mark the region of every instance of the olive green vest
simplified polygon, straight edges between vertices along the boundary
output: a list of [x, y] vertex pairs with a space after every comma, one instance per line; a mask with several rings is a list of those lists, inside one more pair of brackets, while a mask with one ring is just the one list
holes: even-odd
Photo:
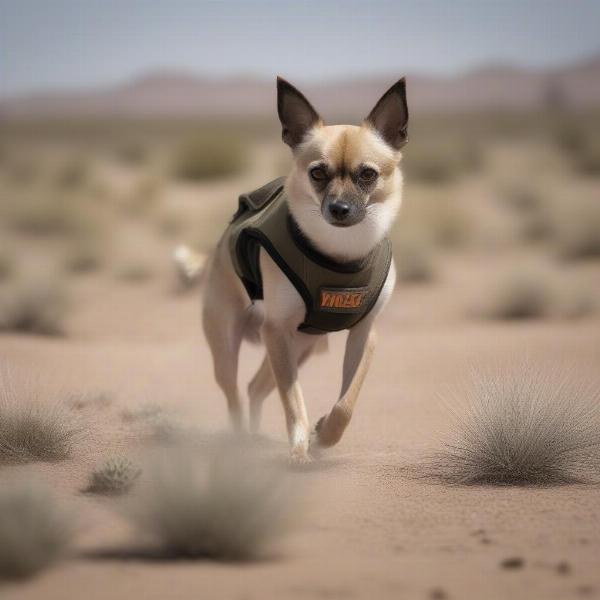
[[285, 178], [279, 178], [252, 192], [240, 196], [238, 209], [223, 237], [228, 244], [235, 270], [252, 300], [263, 299], [262, 281], [259, 265], [259, 253], [261, 246], [290, 280], [305, 302], [306, 312], [304, 320], [298, 329], [306, 333], [320, 334], [351, 328], [370, 312], [378, 297], [388, 274], [392, 256], [390, 240], [385, 237], [368, 256], [358, 261], [336, 262], [320, 253], [301, 231], [289, 212], [284, 189]]

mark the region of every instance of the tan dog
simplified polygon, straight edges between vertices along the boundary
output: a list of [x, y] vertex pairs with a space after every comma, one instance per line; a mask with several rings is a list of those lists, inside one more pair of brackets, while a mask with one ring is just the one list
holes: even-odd
[[[234, 267], [230, 248], [225, 239], [219, 243], [209, 264], [204, 286], [203, 325], [213, 356], [216, 381], [225, 394], [233, 427], [240, 429], [244, 427], [241, 399], [237, 381], [238, 357], [242, 339], [262, 340], [267, 351], [262, 364], [248, 386], [251, 432], [259, 431], [263, 399], [277, 386], [285, 411], [292, 461], [298, 463], [310, 461], [310, 449], [330, 447], [338, 442], [349, 422], [375, 346], [374, 321], [389, 299], [396, 283], [393, 262], [369, 312], [349, 330], [343, 366], [343, 381], [340, 396], [330, 412], [320, 420], [311, 435], [302, 391], [298, 381], [298, 366], [311, 355], [320, 337], [297, 330], [305, 318], [306, 302], [269, 253], [261, 247], [258, 259], [264, 299], [252, 302]], [[400, 208], [402, 185], [400, 149], [407, 140], [408, 114], [404, 79], [400, 80], [386, 92], [361, 126], [325, 126], [316, 111], [299, 91], [283, 79], [277, 78], [278, 108], [283, 140], [292, 148], [294, 163], [284, 185], [289, 212], [306, 238], [325, 257], [340, 264], [363, 259], [385, 238]], [[356, 296], [348, 296], [351, 307]]]

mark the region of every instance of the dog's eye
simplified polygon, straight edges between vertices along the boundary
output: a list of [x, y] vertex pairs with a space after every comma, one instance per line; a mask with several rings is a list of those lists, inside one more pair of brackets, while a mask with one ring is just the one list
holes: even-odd
[[320, 182], [325, 181], [328, 177], [327, 173], [324, 168], [320, 167], [313, 167], [315, 168], [310, 169], [309, 174], [311, 178], [315, 181]]
[[377, 178], [378, 174], [375, 169], [368, 167], [364, 167], [366, 168], [361, 169], [359, 173], [359, 178], [362, 182], [369, 183], [373, 182]]

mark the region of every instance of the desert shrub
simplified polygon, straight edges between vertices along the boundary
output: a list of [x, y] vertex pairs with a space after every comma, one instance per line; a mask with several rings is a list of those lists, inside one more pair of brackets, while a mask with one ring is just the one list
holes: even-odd
[[220, 560], [242, 560], [258, 557], [282, 535], [288, 522], [287, 515], [289, 505], [281, 472], [271, 470], [251, 459], [247, 450], [222, 448], [201, 461], [196, 452], [178, 448], [167, 452], [162, 451], [145, 469], [148, 488], [138, 495], [129, 506], [128, 514], [138, 531], [166, 555], [193, 558], [208, 558]]
[[89, 173], [89, 167], [85, 161], [76, 158], [65, 163], [60, 166], [56, 175], [56, 185], [60, 188], [65, 189], [81, 187], [87, 180]]
[[395, 237], [393, 247], [398, 280], [401, 282], [412, 283], [425, 283], [431, 281], [435, 276], [435, 267], [431, 242], [424, 235], [420, 235], [412, 232], [401, 232]]
[[216, 136], [208, 135], [191, 138], [184, 142], [176, 151], [174, 161], [174, 173], [176, 177], [187, 180], [199, 181], [217, 179], [237, 175], [244, 170], [246, 163], [246, 154], [247, 150], [240, 139], [228, 135]]
[[600, 203], [597, 198], [581, 198], [575, 202], [570, 202], [568, 206], [562, 206], [555, 219], [555, 241], [557, 250], [560, 256], [567, 260], [574, 260], [600, 257]]
[[431, 474], [445, 482], [458, 484], [525, 485], [544, 485], [596, 481], [600, 475], [600, 388], [589, 385], [563, 372], [538, 370], [530, 365], [525, 365], [477, 375], [467, 393], [467, 405], [464, 411], [455, 415], [456, 422], [454, 434], [441, 453], [433, 457]]
[[19, 483], [3, 487], [0, 491], [0, 579], [21, 579], [29, 577], [58, 561], [67, 552], [74, 530], [72, 522], [46, 489], [37, 485]]
[[502, 274], [491, 289], [486, 306], [482, 307], [483, 315], [489, 318], [510, 320], [542, 318], [549, 315], [554, 303], [554, 288], [547, 274], [536, 269], [528, 268], [518, 268]]
[[84, 430], [82, 425], [71, 413], [64, 404], [52, 399], [42, 399], [38, 393], [30, 389], [19, 391], [6, 379], [0, 386], [0, 463], [41, 461], [50, 462], [66, 459], [70, 456], [73, 446]]
[[429, 143], [409, 142], [403, 154], [403, 169], [409, 182], [412, 181], [439, 185], [451, 182], [470, 172], [477, 170], [481, 167], [481, 152], [474, 143], [467, 141], [461, 142], [456, 139], [435, 139]]
[[119, 280], [129, 283], [142, 283], [151, 279], [154, 273], [151, 265], [141, 260], [133, 260], [133, 259], [121, 265], [116, 274]]
[[16, 283], [12, 286], [3, 290], [0, 294], [0, 330], [46, 335], [60, 335], [65, 331], [63, 326], [68, 307], [66, 293], [59, 283], [47, 281], [30, 281]]
[[33, 195], [21, 198], [11, 203], [8, 209], [7, 220], [14, 229], [21, 233], [38, 236], [51, 236], [86, 235], [97, 228], [95, 223], [91, 221], [89, 214], [82, 210], [81, 202], [69, 196], [40, 195]]
[[136, 141], [127, 141], [118, 146], [115, 150], [115, 155], [118, 161], [128, 165], [135, 165], [135, 166], [143, 164], [148, 159], [148, 149], [142, 142]]
[[579, 318], [591, 313], [595, 308], [593, 291], [584, 282], [567, 277], [562, 273], [532, 264], [525, 264], [503, 273], [491, 287], [485, 303], [480, 308], [481, 315], [487, 318], [502, 320], [514, 320], [537, 319], [550, 317]]
[[75, 238], [68, 246], [64, 260], [65, 269], [72, 274], [80, 274], [89, 273], [97, 270], [102, 266], [103, 256], [99, 243], [88, 238]]
[[129, 491], [141, 474], [141, 469], [128, 458], [120, 456], [116, 456], [109, 459], [99, 466], [91, 473], [89, 485], [86, 491], [90, 493], [103, 494], [121, 494]]
[[15, 260], [13, 255], [8, 251], [4, 249], [0, 248], [0, 281], [4, 280], [8, 278], [14, 273], [15, 269]]
[[553, 204], [550, 198], [545, 198], [542, 190], [530, 185], [521, 183], [517, 185], [511, 185], [501, 191], [501, 199], [515, 214], [518, 218], [519, 237], [527, 241], [535, 241], [548, 239], [554, 234]]

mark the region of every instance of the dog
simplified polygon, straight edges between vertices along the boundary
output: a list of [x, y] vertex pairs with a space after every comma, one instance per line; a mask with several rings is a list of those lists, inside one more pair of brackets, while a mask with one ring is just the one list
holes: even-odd
[[[384, 93], [361, 125], [325, 125], [313, 106], [295, 86], [277, 77], [277, 105], [283, 140], [292, 150], [293, 165], [285, 180], [257, 195], [267, 208], [253, 206], [252, 194], [240, 198], [240, 212], [254, 219], [263, 219], [263, 211], [285, 211], [295, 230], [271, 223], [267, 226], [287, 253], [302, 252], [301, 263], [310, 267], [325, 284], [330, 272], [337, 286], [320, 288], [307, 297], [297, 279], [303, 275], [297, 267], [295, 273], [268, 243], [257, 225], [241, 227], [253, 245], [243, 244], [232, 250], [231, 229], [241, 217], [235, 217], [210, 258], [203, 284], [203, 328], [212, 354], [216, 381], [226, 397], [231, 422], [235, 430], [246, 429], [237, 377], [239, 353], [242, 339], [264, 343], [265, 357], [248, 386], [250, 431], [259, 432], [263, 400], [277, 387], [284, 409], [292, 464], [309, 463], [320, 450], [337, 444], [349, 423], [376, 344], [374, 322], [390, 298], [395, 285], [396, 274], [387, 237], [400, 208], [402, 197], [401, 149], [407, 141], [408, 112], [405, 79], [401, 79]], [[298, 381], [298, 369], [316, 350], [328, 330], [348, 329], [343, 366], [343, 380], [340, 395], [328, 414], [321, 418], [311, 432], [302, 391]], [[344, 286], [346, 266], [362, 264], [377, 251], [381, 261], [364, 276], [373, 286]], [[254, 252], [254, 288], [246, 271], [240, 272], [240, 262], [248, 261]], [[180, 271], [185, 273], [188, 256], [179, 250]], [[264, 196], [276, 194], [282, 198], [279, 208], [268, 209], [277, 203]], [[305, 245], [296, 247], [284, 238], [296, 236]], [[192, 264], [187, 275], [197, 271]]]

